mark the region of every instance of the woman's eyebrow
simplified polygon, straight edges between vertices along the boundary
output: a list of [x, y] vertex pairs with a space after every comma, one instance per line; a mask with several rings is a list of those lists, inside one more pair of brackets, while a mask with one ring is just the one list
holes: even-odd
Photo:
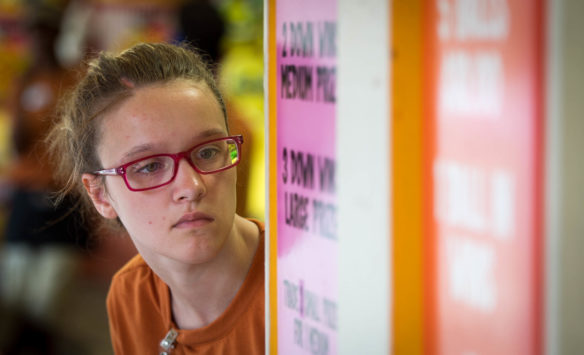
[[225, 130], [217, 128], [211, 128], [213, 129], [209, 129], [202, 132], [195, 137], [200, 138], [206, 138], [214, 136], [224, 135], [228, 135], [227, 134], [225, 131]]
[[[159, 149], [160, 145], [159, 144], [145, 143], [133, 147], [121, 157], [121, 162], [134, 160], [132, 159], [141, 154], [145, 152], [152, 152]], [[215, 136], [222, 136], [227, 134], [223, 129], [213, 128], [201, 132], [194, 137], [198, 140]], [[165, 153], [175, 153], [173, 152], [162, 152]]]
[[121, 161], [128, 161], [140, 154], [146, 152], [152, 152], [156, 147], [156, 145], [149, 143], [144, 143], [146, 144], [142, 144], [135, 146], [127, 152], [122, 156]]

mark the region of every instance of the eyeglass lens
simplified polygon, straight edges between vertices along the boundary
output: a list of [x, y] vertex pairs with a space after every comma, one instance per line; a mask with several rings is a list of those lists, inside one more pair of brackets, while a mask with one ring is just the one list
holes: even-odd
[[[142, 189], [164, 184], [172, 180], [174, 175], [175, 163], [173, 157], [166, 155], [160, 155], [141, 160], [131, 165], [126, 168], [126, 178], [129, 185], [135, 189]], [[232, 139], [226, 139], [212, 142], [198, 146], [189, 152], [188, 156], [192, 164], [200, 171], [206, 173], [210, 173], [235, 165], [239, 159], [239, 154], [236, 142]]]

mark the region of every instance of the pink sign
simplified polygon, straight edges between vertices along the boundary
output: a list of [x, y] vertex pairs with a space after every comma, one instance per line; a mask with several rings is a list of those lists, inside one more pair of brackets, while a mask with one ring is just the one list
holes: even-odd
[[277, 183], [278, 216], [277, 225], [277, 294], [278, 354], [337, 354], [337, 323], [338, 255], [335, 185], [335, 130], [336, 84], [336, 1], [287, 0], [276, 3], [277, 91], [277, 162]]

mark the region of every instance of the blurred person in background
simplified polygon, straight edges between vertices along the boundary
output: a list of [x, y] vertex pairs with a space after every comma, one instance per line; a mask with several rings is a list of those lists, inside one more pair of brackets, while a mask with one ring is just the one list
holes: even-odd
[[204, 54], [204, 58], [212, 68], [220, 62], [221, 58], [221, 41], [225, 33], [225, 22], [216, 7], [207, 0], [185, 0], [178, 9], [177, 13], [179, 28], [179, 38], [190, 43], [197, 48]]
[[14, 159], [3, 182], [12, 192], [0, 256], [0, 306], [2, 329], [9, 334], [0, 346], [7, 354], [29, 353], [50, 354], [55, 348], [53, 334], [55, 319], [59, 314], [60, 302], [74, 276], [87, 240], [87, 230], [80, 221], [72, 199], [68, 196], [57, 206], [53, 205], [52, 196], [56, 189], [53, 178], [52, 164], [48, 159], [43, 141], [50, 127], [56, 104], [60, 96], [72, 82], [57, 60], [55, 54], [55, 42], [58, 36], [61, 17], [60, 9], [46, 5], [36, 5], [27, 9], [25, 18], [31, 46], [31, 64], [15, 88], [10, 108], [13, 128], [12, 138]]
[[128, 234], [139, 252], [113, 278], [107, 300], [107, 305], [112, 342], [115, 354], [146, 354], [153, 353], [264, 354], [264, 227], [262, 222], [240, 217], [236, 212], [236, 167], [241, 159], [242, 136], [230, 135], [225, 104], [211, 72], [200, 55], [191, 47], [158, 43], [137, 45], [119, 54], [103, 53], [89, 63], [88, 71], [62, 106], [58, 125], [53, 128], [49, 139], [54, 157], [58, 158], [60, 179], [64, 184], [63, 193], [74, 193], [84, 201], [87, 213], [111, 222], [111, 228], [120, 228]]

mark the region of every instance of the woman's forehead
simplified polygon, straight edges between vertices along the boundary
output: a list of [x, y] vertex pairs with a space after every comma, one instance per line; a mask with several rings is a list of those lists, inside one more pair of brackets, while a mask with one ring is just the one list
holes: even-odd
[[192, 123], [193, 118], [196, 122], [200, 120], [216, 119], [223, 120], [223, 114], [220, 106], [212, 92], [204, 83], [199, 84], [184, 80], [167, 83], [157, 84], [136, 88], [131, 95], [127, 96], [114, 107], [103, 114], [103, 121], [115, 121], [119, 124], [136, 122], [142, 124], [146, 121], [150, 123], [171, 124], [170, 120], [174, 118], [182, 118], [185, 123]]
[[104, 161], [104, 155], [113, 155], [117, 156], [116, 162], [137, 146], [146, 146], [150, 145], [155, 149], [167, 149], [171, 150], [184, 149], [184, 145], [195, 144], [199, 137], [208, 136], [208, 132], [222, 132], [227, 135], [223, 114], [213, 94], [203, 86], [197, 87], [188, 82], [177, 82], [164, 85], [151, 86], [138, 88], [133, 95], [103, 116], [100, 132], [101, 139], [97, 150]]

